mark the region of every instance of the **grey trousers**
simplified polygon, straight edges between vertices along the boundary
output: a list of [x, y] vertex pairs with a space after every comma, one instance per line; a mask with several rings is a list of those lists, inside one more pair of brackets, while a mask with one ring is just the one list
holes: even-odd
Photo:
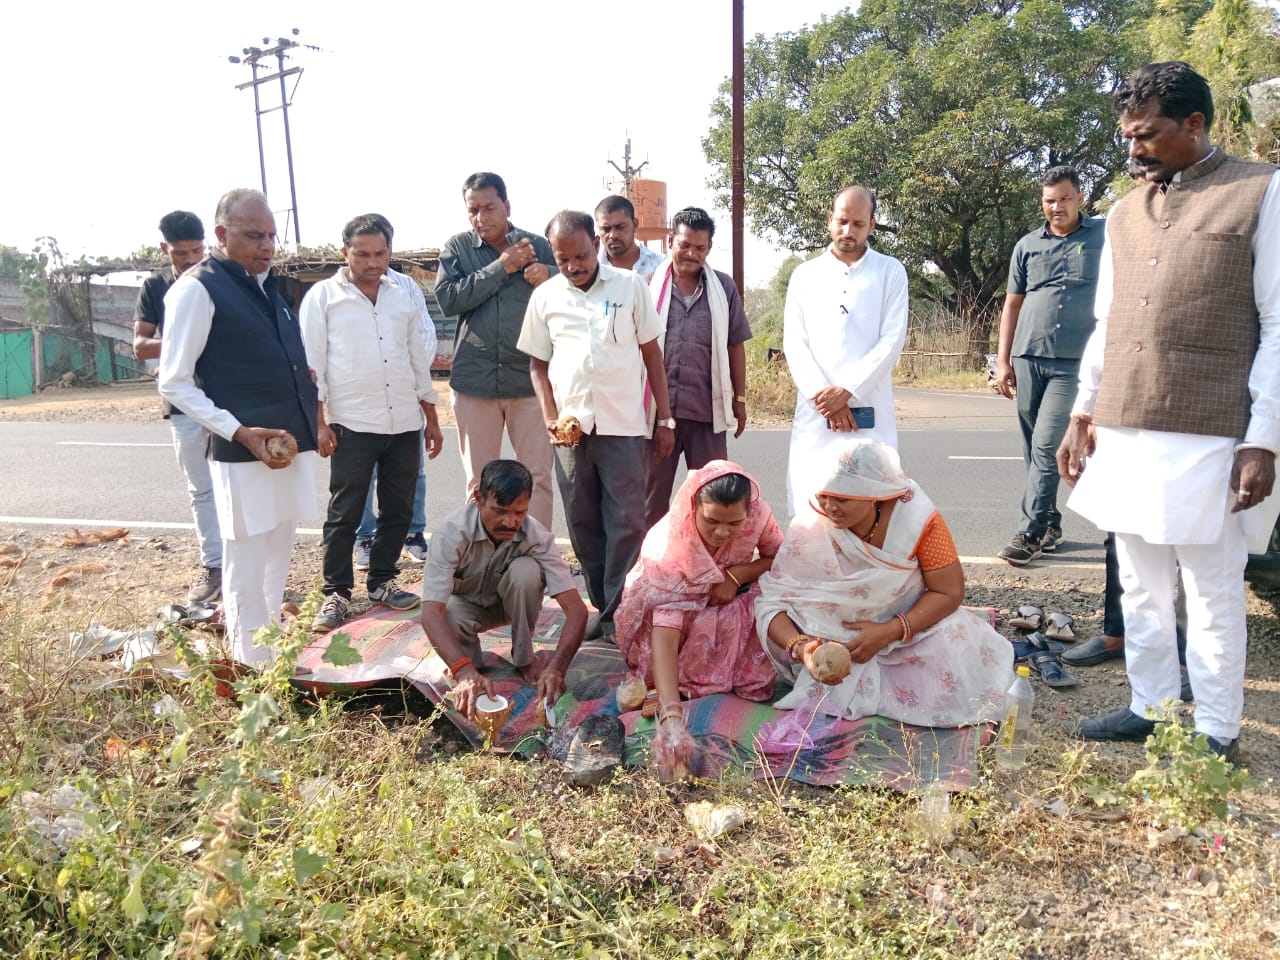
[[727, 431], [716, 432], [712, 423], [677, 418], [675, 432], [675, 444], [670, 456], [659, 462], [653, 461], [652, 444], [649, 449], [650, 462], [646, 509], [646, 527], [650, 528], [667, 513], [682, 453], [689, 471], [700, 469], [712, 460], [727, 459]]
[[516, 667], [525, 667], [534, 661], [533, 637], [542, 606], [545, 585], [540, 565], [534, 558], [526, 556], [514, 559], [498, 583], [499, 603], [487, 606], [476, 603], [462, 595], [452, 595], [446, 603], [446, 619], [469, 657], [477, 667], [483, 662], [478, 634], [495, 627], [510, 623], [512, 644], [511, 661]]
[[1025, 488], [1021, 506], [1021, 530], [1030, 536], [1040, 540], [1049, 526], [1061, 528], [1062, 518], [1057, 506], [1059, 483], [1056, 452], [1066, 429], [1077, 389], [1080, 360], [1030, 357], [1014, 357], [1011, 361], [1017, 381], [1016, 405], [1023, 439], [1024, 458], [1027, 465]]
[[599, 611], [601, 623], [610, 624], [621, 597], [626, 577], [638, 558], [646, 530], [645, 517], [647, 478], [653, 455], [649, 439], [644, 437], [602, 436], [594, 433], [582, 437], [577, 447], [556, 447], [556, 472], [572, 546], [581, 566], [591, 603]]

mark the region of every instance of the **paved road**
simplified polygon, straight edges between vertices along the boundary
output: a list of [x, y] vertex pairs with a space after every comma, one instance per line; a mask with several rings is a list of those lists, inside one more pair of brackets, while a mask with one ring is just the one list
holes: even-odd
[[[186, 528], [191, 524], [181, 477], [171, 449], [167, 424], [160, 421], [144, 424], [0, 423], [0, 524], [27, 524], [76, 522]], [[902, 389], [899, 396], [900, 450], [909, 472], [932, 496], [952, 528], [961, 554], [969, 558], [991, 558], [1015, 531], [1023, 471], [1014, 404], [994, 395], [939, 393]], [[730, 440], [730, 454], [760, 478], [766, 500], [779, 508], [785, 504], [785, 477], [789, 430], [749, 430], [739, 441]], [[428, 521], [459, 503], [464, 479], [453, 430], [445, 430], [445, 452], [428, 466]], [[1101, 561], [1100, 537], [1088, 523], [1065, 510], [1066, 540], [1054, 562], [1075, 564]], [[323, 504], [327, 487], [327, 467], [318, 479], [317, 502]], [[567, 536], [558, 503], [555, 529], [559, 537]]]

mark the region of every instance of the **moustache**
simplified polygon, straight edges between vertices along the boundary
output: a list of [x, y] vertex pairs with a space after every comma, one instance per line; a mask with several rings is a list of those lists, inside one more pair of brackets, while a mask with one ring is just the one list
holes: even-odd
[[1128, 172], [1131, 177], [1135, 179], [1140, 179], [1145, 176], [1147, 169], [1158, 164], [1158, 160], [1154, 158], [1140, 157], [1142, 158], [1133, 158], [1128, 161]]
[[513, 528], [503, 527], [499, 526], [494, 528], [495, 533], [514, 533], [518, 532], [518, 528]]

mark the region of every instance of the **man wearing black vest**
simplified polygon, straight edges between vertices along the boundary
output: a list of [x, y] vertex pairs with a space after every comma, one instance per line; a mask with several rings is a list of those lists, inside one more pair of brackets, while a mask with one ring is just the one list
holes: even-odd
[[[317, 503], [315, 485], [318, 395], [307, 361], [298, 321], [278, 293], [270, 269], [276, 247], [276, 223], [263, 193], [237, 188], [220, 198], [215, 216], [217, 247], [206, 260], [182, 275], [165, 297], [166, 334], [158, 381], [162, 396], [210, 431], [209, 456], [219, 521], [224, 540], [223, 591], [228, 635], [236, 661], [248, 664], [270, 660], [273, 650], [253, 646], [253, 632], [273, 620], [283, 598], [297, 521], [315, 517]], [[287, 433], [295, 438], [299, 452], [292, 459], [271, 455], [266, 440]]]
[[1276, 167], [1230, 156], [1208, 140], [1214, 112], [1209, 84], [1183, 62], [1141, 66], [1117, 88], [1112, 101], [1139, 185], [1116, 205], [1108, 218], [1095, 307], [1098, 322], [1082, 356], [1079, 390], [1057, 459], [1063, 479], [1076, 486], [1069, 505], [1103, 529], [1115, 531], [1126, 633], [1125, 653], [1132, 694], [1129, 706], [1086, 720], [1078, 732], [1090, 740], [1143, 740], [1155, 728], [1150, 715], [1180, 692], [1174, 620], [1174, 595], [1179, 566], [1187, 600], [1187, 666], [1196, 701], [1195, 726], [1213, 751], [1234, 762], [1242, 716], [1247, 637], [1243, 572], [1250, 544], [1265, 544], [1276, 517], [1275, 458], [1280, 446], [1280, 247], [1280, 175]]

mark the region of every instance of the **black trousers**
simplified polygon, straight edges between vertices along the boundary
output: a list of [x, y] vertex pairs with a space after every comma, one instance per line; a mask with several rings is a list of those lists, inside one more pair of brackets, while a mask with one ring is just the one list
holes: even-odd
[[390, 435], [356, 432], [334, 423], [332, 428], [337, 436], [337, 446], [330, 460], [330, 498], [323, 533], [323, 574], [325, 594], [337, 593], [350, 598], [354, 583], [352, 550], [375, 466], [377, 470], [377, 494], [380, 510], [371, 548], [367, 587], [372, 590], [396, 576], [398, 559], [412, 520], [413, 499], [422, 449], [419, 430]]

